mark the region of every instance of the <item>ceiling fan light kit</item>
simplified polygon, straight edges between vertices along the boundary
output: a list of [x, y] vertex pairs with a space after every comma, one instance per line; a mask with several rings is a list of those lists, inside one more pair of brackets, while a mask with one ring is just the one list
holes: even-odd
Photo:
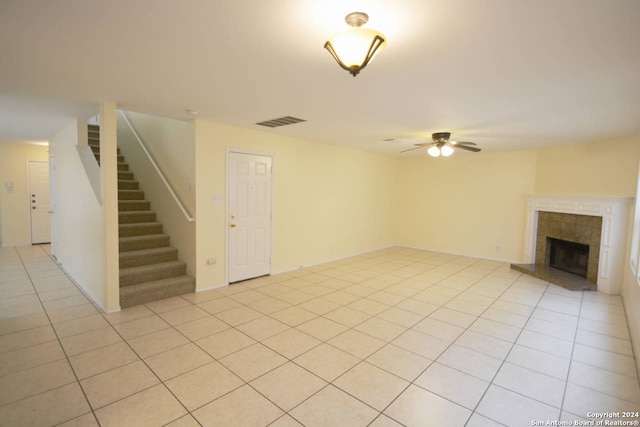
[[371, 60], [386, 46], [386, 39], [383, 34], [375, 30], [363, 27], [367, 22], [369, 18], [367, 14], [362, 12], [354, 12], [349, 14], [345, 17], [345, 21], [352, 27], [339, 32], [330, 37], [325, 43], [324, 48], [328, 50], [339, 65], [350, 73], [354, 77], [364, 68], [368, 65]]
[[436, 146], [434, 145], [427, 150], [428, 154], [433, 157], [439, 157], [441, 153], [440, 154], [440, 149]]
[[454, 153], [454, 149], [449, 145], [443, 145], [440, 149], [441, 154], [442, 156], [447, 157]]
[[417, 147], [402, 151], [403, 152], [410, 151], [424, 147], [429, 147], [426, 152], [433, 157], [440, 157], [438, 156], [448, 157], [452, 155], [456, 149], [461, 149], [473, 152], [478, 152], [482, 149], [475, 147], [476, 143], [470, 142], [450, 141], [449, 139], [451, 134], [450, 132], [439, 132], [431, 134], [433, 142], [414, 144]]

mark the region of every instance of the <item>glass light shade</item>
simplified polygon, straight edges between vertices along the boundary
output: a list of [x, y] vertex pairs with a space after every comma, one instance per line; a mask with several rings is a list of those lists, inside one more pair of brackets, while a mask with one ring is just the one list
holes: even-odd
[[436, 146], [434, 145], [427, 150], [428, 154], [433, 157], [439, 157], [440, 155], [440, 149]]
[[441, 149], [441, 154], [445, 157], [447, 157], [454, 153], [454, 149], [448, 145], [444, 145]]
[[331, 54], [339, 65], [355, 77], [386, 45], [386, 39], [384, 35], [377, 31], [372, 29], [361, 27], [368, 22], [368, 14], [361, 12], [353, 12], [346, 16], [345, 21], [352, 27], [336, 33], [327, 40], [324, 46]]
[[379, 47], [372, 53], [370, 58], [368, 58], [368, 63], [387, 45], [382, 34], [372, 29], [360, 27], [356, 27], [341, 31], [330, 37], [328, 41], [332, 46], [336, 54], [340, 60], [346, 67], [361, 66], [367, 59], [369, 51], [376, 36], [380, 36], [383, 40]]

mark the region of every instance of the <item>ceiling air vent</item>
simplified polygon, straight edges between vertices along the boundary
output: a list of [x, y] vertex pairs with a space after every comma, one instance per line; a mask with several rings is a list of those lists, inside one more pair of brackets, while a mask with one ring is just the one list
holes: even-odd
[[279, 118], [275, 119], [256, 123], [258, 125], [265, 126], [270, 128], [284, 126], [294, 124], [306, 121], [306, 120], [301, 119], [289, 116]]

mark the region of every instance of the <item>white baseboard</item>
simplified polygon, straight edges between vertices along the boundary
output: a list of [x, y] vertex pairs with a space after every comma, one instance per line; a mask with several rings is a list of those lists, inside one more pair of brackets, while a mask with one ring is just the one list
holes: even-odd
[[3, 248], [14, 248], [28, 246], [32, 246], [32, 243], [30, 242], [22, 242], [7, 244], [2, 243], [4, 242], [0, 242], [0, 247]]
[[475, 258], [484, 260], [500, 262], [509, 263], [521, 263], [522, 261], [518, 260], [514, 260], [503, 258], [499, 258], [487, 257], [482, 255], [465, 253], [459, 252], [448, 251], [440, 249], [435, 248], [421, 247], [400, 244], [395, 246], [407, 248], [432, 252], [440, 253], [449, 255], [462, 256], [471, 258]]
[[213, 285], [208, 287], [197, 289], [196, 288], [195, 293], [198, 293], [212, 290], [224, 287], [230, 285], [227, 283], [223, 283], [221, 284]]
[[95, 296], [83, 286], [80, 282], [72, 273], [65, 269], [63, 265], [56, 260], [54, 260], [58, 266], [85, 296], [90, 299], [92, 303], [105, 313], [109, 313], [116, 312], [120, 311], [120, 307], [109, 309], [103, 306]]
[[282, 268], [272, 272], [271, 274], [277, 274], [284, 273], [301, 269], [315, 266], [328, 263], [345, 259], [356, 256], [362, 255], [397, 246], [398, 245], [391, 245], [364, 251], [356, 253], [353, 253], [334, 258], [322, 260], [317, 262], [313, 262], [308, 264], [304, 264], [296, 266]]

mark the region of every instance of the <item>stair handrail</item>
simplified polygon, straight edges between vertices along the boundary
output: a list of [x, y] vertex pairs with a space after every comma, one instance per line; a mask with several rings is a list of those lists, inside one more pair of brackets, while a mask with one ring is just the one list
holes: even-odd
[[189, 213], [179, 198], [174, 191], [161, 170], [156, 163], [140, 137], [124, 112], [125, 111], [119, 110], [119, 112], [125, 121], [127, 125], [132, 132], [139, 144], [161, 179], [165, 185], [167, 189], [184, 215], [188, 222], [193, 222], [196, 220]]

